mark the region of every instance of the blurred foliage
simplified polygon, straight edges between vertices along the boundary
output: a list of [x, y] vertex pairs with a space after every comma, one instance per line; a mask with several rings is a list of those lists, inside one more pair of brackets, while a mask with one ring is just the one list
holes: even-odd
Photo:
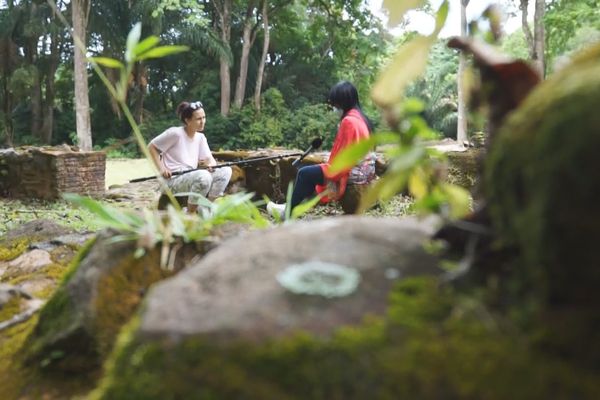
[[580, 0], [576, 1], [568, 0], [553, 0], [547, 2], [547, 9], [544, 20], [546, 32], [546, 51], [548, 60], [548, 64], [552, 69], [555, 63], [562, 57], [578, 49], [584, 45], [588, 45], [599, 40], [599, 36], [597, 32], [600, 31], [600, 3], [596, 0]]
[[423, 77], [410, 84], [406, 92], [407, 97], [419, 98], [424, 104], [423, 117], [432, 128], [440, 133], [445, 137], [456, 138], [458, 101], [456, 79], [457, 81], [458, 56], [455, 51], [448, 48], [445, 40], [438, 40], [432, 47], [429, 57], [429, 61]]

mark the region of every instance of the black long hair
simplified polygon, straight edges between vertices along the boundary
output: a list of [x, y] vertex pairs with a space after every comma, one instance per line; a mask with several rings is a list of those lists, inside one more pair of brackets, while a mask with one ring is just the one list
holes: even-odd
[[332, 106], [342, 109], [343, 113], [341, 119], [343, 119], [350, 110], [354, 109], [358, 110], [371, 133], [373, 129], [373, 124], [363, 112], [361, 107], [357, 89], [353, 84], [347, 81], [341, 81], [335, 85], [330, 89], [327, 102]]

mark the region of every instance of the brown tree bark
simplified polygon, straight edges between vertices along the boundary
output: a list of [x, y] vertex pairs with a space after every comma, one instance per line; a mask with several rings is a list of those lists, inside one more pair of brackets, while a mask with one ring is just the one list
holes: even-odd
[[74, 64], [75, 98], [76, 124], [78, 144], [81, 150], [88, 151], [92, 150], [92, 142], [90, 112], [88, 86], [88, 77], [86, 55], [84, 52], [86, 48], [86, 36], [87, 26], [91, 2], [88, 0], [72, 0], [71, 4], [72, 8], [73, 31], [74, 41], [76, 44], [74, 50]]
[[45, 72], [45, 94], [42, 103], [42, 112], [43, 118], [41, 128], [41, 137], [44, 143], [51, 144], [53, 135], [54, 115], [55, 87], [55, 74], [59, 64], [60, 54], [59, 35], [55, 33], [50, 35], [49, 46], [49, 52], [47, 69]]
[[134, 97], [133, 95], [134, 107], [134, 118], [137, 123], [143, 123], [143, 115], [145, 95], [147, 91], [147, 84], [148, 80], [147, 76], [148, 72], [146, 67], [142, 62], [138, 62], [135, 66], [133, 72], [133, 77], [132, 81], [133, 89]]
[[13, 95], [9, 88], [9, 79], [14, 70], [17, 57], [17, 45], [8, 37], [0, 38], [0, 88], [2, 92], [0, 96], [2, 100], [2, 109], [4, 129], [4, 136], [5, 144], [11, 147], [14, 145], [14, 132], [12, 116], [13, 102]]
[[256, 38], [257, 26], [253, 21], [253, 17], [257, 11], [254, 1], [249, 1], [246, 10], [242, 38], [242, 51], [240, 57], [240, 68], [236, 86], [233, 104], [238, 109], [242, 107], [245, 96], [245, 92], [247, 80], [250, 50], [254, 43]]
[[[231, 22], [232, 0], [214, 0], [212, 3], [218, 16], [217, 26], [220, 33], [221, 40], [225, 43], [229, 44], [231, 35]], [[229, 61], [226, 56], [221, 56], [220, 61], [221, 100], [220, 107], [222, 116], [227, 116], [229, 112], [231, 99], [231, 82]]]
[[254, 101], [255, 109], [260, 113], [261, 103], [260, 101], [261, 95], [263, 78], [264, 74], [266, 60], [268, 52], [270, 41], [270, 32], [268, 18], [268, 0], [263, 0], [262, 9], [263, 33], [263, 46], [262, 53], [257, 73], [255, 89], [254, 96]]
[[[41, 85], [41, 72], [38, 66], [38, 46], [39, 36], [32, 32], [26, 36], [24, 49], [25, 58], [33, 73], [32, 78], [32, 83], [30, 89], [30, 134], [34, 137], [41, 139], [42, 112], [41, 97], [42, 92]], [[29, 9], [30, 17], [33, 21], [37, 14], [37, 4], [32, 2]]]

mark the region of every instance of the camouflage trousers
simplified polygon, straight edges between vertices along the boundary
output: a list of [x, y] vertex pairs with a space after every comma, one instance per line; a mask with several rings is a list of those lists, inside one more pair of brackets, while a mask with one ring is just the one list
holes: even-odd
[[[186, 193], [190, 192], [197, 193], [212, 200], [217, 197], [222, 196], [228, 184], [231, 177], [232, 171], [230, 167], [216, 168], [211, 172], [207, 170], [198, 170], [173, 177], [167, 181], [167, 184], [174, 194], [181, 193]], [[198, 204], [198, 197], [194, 196], [189, 196], [188, 201], [189, 204]]]

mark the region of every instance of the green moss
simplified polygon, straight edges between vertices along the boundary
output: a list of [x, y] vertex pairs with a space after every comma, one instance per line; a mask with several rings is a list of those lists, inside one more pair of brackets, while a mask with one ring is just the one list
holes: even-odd
[[160, 268], [160, 250], [157, 248], [140, 258], [135, 258], [133, 254], [133, 244], [130, 251], [123, 249], [110, 271], [105, 271], [96, 284], [90, 304], [74, 304], [72, 295], [66, 284], [90, 250], [93, 242], [89, 242], [80, 252], [73, 261], [62, 284], [41, 312], [40, 320], [32, 336], [28, 358], [40, 361], [55, 369], [66, 370], [88, 370], [97, 366], [112, 349], [116, 336], [122, 327], [131, 317], [137, 308], [149, 286], [171, 275], [175, 272]]
[[97, 340], [100, 353], [106, 355], [112, 348], [117, 334], [121, 328], [129, 319], [136, 309], [143, 298], [149, 286], [154, 283], [173, 275], [174, 271], [169, 271], [160, 267], [160, 250], [156, 248], [141, 258], [135, 258], [132, 253], [129, 257], [123, 258], [109, 273], [102, 277], [97, 287], [97, 293], [94, 303], [95, 314], [94, 327], [94, 334]]
[[[597, 240], [600, 236], [600, 208], [598, 204], [600, 160], [597, 153], [600, 143], [600, 114], [597, 109], [600, 101], [600, 45], [590, 50], [595, 58], [589, 62], [581, 62], [558, 73], [540, 85], [510, 117], [504, 125], [491, 149], [486, 165], [485, 190], [493, 223], [504, 243], [517, 249], [520, 259], [507, 284], [514, 288], [513, 303], [533, 296], [538, 306], [535, 315], [529, 317], [542, 327], [548, 310], [555, 309], [559, 312], [563, 308], [593, 313], [600, 305], [600, 267], [600, 254], [597, 250]], [[567, 354], [575, 360], [595, 365], [600, 364], [600, 348], [580, 349], [569, 341], [559, 342], [553, 340], [555, 351]], [[600, 342], [599, 318], [592, 318], [578, 325], [579, 342]], [[557, 336], [567, 338], [571, 325], [558, 326], [562, 332]]]
[[3, 400], [30, 399], [39, 399], [56, 400], [78, 398], [90, 390], [94, 380], [93, 376], [82, 374], [76, 374], [64, 375], [50, 379], [39, 373], [36, 365], [30, 365], [23, 362], [23, 350], [27, 348], [27, 340], [38, 321], [37, 315], [32, 318], [22, 323], [18, 324], [0, 332], [0, 393]]
[[79, 250], [75, 256], [71, 261], [67, 269], [62, 278], [61, 284], [63, 285], [71, 279], [74, 274], [77, 270], [81, 262], [89, 253], [93, 246], [96, 242], [97, 238], [95, 235], [94, 237], [88, 240]]
[[10, 261], [16, 258], [25, 252], [31, 242], [29, 239], [23, 238], [21, 239], [15, 240], [4, 243], [5, 242], [0, 243], [0, 261]]
[[330, 339], [318, 338], [304, 332], [263, 343], [254, 343], [241, 340], [227, 343], [200, 335], [174, 340], [167, 337], [151, 339], [135, 334], [135, 326], [130, 328], [107, 365], [108, 375], [94, 395], [98, 399], [171, 399], [182, 398], [215, 399], [223, 398], [310, 399], [482, 398], [491, 399], [522, 398], [595, 398], [600, 392], [600, 385], [593, 374], [575, 369], [559, 360], [536, 353], [529, 345], [526, 337], [507, 334], [505, 321], [493, 315], [471, 297], [458, 294], [448, 288], [439, 288], [434, 279], [410, 279], [400, 285], [392, 294], [389, 312], [385, 318], [368, 318], [361, 326], [340, 328]]
[[45, 305], [41, 311], [39, 321], [29, 341], [27, 358], [40, 361], [45, 359], [52, 354], [56, 355], [60, 352], [64, 352], [63, 346], [75, 347], [76, 343], [68, 343], [67, 338], [78, 328], [83, 317], [77, 310], [73, 304], [66, 288], [60, 287]]
[[66, 270], [66, 266], [55, 263], [52, 263], [38, 270], [31, 273], [26, 274], [22, 274], [12, 278], [7, 281], [9, 284], [16, 285], [39, 278], [49, 278], [55, 281], [59, 281], [62, 277]]
[[20, 296], [15, 296], [10, 299], [7, 303], [0, 307], [0, 322], [5, 321], [10, 319], [14, 316], [21, 312], [21, 304], [22, 300]]
[[10, 400], [20, 398], [20, 393], [26, 382], [30, 382], [32, 373], [24, 368], [18, 356], [27, 337], [37, 322], [37, 317], [35, 316], [23, 323], [18, 324], [0, 332], [0, 386], [3, 399]]

